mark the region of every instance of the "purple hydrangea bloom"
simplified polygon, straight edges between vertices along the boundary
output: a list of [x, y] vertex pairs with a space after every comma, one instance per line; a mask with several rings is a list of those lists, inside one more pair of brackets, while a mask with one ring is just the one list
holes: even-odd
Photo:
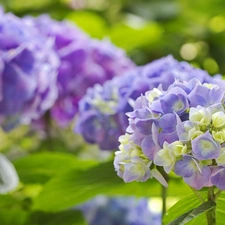
[[11, 129], [21, 123], [28, 123], [33, 119], [37, 119], [47, 110], [53, 105], [57, 97], [58, 90], [57, 92], [56, 80], [58, 65], [58, 58], [53, 49], [53, 39], [42, 36], [35, 28], [25, 24], [23, 20], [9, 13], [5, 14], [1, 10], [0, 15], [0, 74], [1, 82], [0, 105], [0, 123], [5, 130]]
[[204, 134], [202, 134], [192, 140], [192, 152], [194, 157], [199, 160], [215, 159], [219, 157], [221, 148], [220, 143], [216, 142], [218, 141], [213, 140], [213, 136], [208, 131]]
[[[196, 77], [200, 83], [206, 82], [219, 84], [221, 79], [212, 78], [207, 72], [200, 69], [194, 68], [185, 62], [178, 62], [171, 55], [167, 57], [154, 61], [142, 67], [138, 67], [120, 77], [117, 77], [107, 82], [101, 87], [99, 85], [88, 90], [86, 95], [81, 100], [79, 106], [79, 113], [76, 126], [76, 132], [80, 133], [87, 142], [98, 145], [102, 150], [113, 150], [117, 148], [118, 144], [118, 137], [125, 133], [128, 122], [125, 113], [132, 111], [132, 102], [138, 98], [142, 94], [149, 90], [159, 87], [165, 91], [176, 79], [183, 81], [188, 81]], [[186, 116], [185, 112], [189, 105], [187, 97], [196, 85], [195, 80], [186, 84], [180, 83], [176, 85], [169, 95], [165, 96], [159, 100], [154, 102], [154, 115], [147, 109], [148, 101], [144, 98], [137, 101], [133, 115], [138, 120], [135, 124], [142, 134], [151, 135], [151, 125], [156, 119], [155, 113], [175, 113], [180, 114], [184, 117]], [[177, 137], [171, 129], [170, 133], [165, 127], [167, 138], [161, 136], [161, 142], [165, 139], [173, 139]], [[158, 94], [154, 93], [149, 98]], [[130, 127], [132, 127], [132, 121], [130, 121]], [[132, 113], [128, 115], [132, 118]]]
[[[172, 171], [183, 178], [188, 185], [196, 189], [207, 187], [214, 185], [221, 189], [224, 189], [225, 176], [224, 170], [225, 164], [225, 83], [222, 79], [219, 83], [202, 83], [195, 78], [187, 82], [176, 80], [166, 91], [161, 87], [148, 91], [136, 100], [134, 106], [133, 111], [127, 114], [129, 118], [129, 125], [127, 129], [128, 133], [120, 137], [120, 142], [119, 151], [115, 152], [115, 158], [114, 163], [117, 174], [127, 182], [127, 178], [125, 172], [136, 181], [146, 181], [147, 167], [149, 172], [147, 179], [154, 177], [164, 185], [165, 183], [157, 170], [154, 166], [161, 166], [168, 175]], [[131, 161], [135, 158], [142, 160], [142, 164]], [[135, 146], [135, 151], [131, 146]], [[129, 163], [129, 167], [124, 166]]]
[[154, 225], [161, 225], [161, 220], [160, 213], [152, 212], [149, 208], [147, 199], [143, 198], [139, 199], [132, 197], [115, 197], [111, 198], [103, 196], [98, 196], [93, 199], [78, 207], [83, 212], [84, 216], [90, 225], [145, 225], [149, 224]]
[[212, 186], [212, 185], [209, 178], [211, 177], [211, 171], [209, 167], [208, 166], [204, 166], [198, 163], [195, 159], [188, 155], [184, 155], [182, 160], [177, 161], [174, 168], [174, 172], [178, 175], [183, 177], [185, 182], [191, 186], [198, 190], [202, 188], [203, 187]]
[[219, 188], [219, 189], [224, 190], [225, 190], [225, 167], [215, 167], [217, 168], [212, 168], [212, 179], [211, 177], [212, 184]]
[[55, 48], [60, 59], [60, 66], [57, 80], [58, 84], [59, 96], [54, 106], [52, 107], [51, 112], [52, 117], [56, 120], [58, 124], [63, 126], [68, 124], [74, 117], [77, 112], [79, 100], [85, 95], [87, 88], [92, 86], [97, 83], [102, 84], [107, 80], [112, 79], [114, 76], [122, 74], [135, 66], [134, 64], [130, 59], [126, 57], [125, 52], [115, 46], [108, 40], [102, 40], [102, 41], [89, 38], [86, 34], [77, 27], [65, 21], [54, 21], [48, 15], [43, 15], [36, 18], [29, 17], [25, 18], [26, 22], [35, 25], [44, 35], [51, 37], [55, 40]]

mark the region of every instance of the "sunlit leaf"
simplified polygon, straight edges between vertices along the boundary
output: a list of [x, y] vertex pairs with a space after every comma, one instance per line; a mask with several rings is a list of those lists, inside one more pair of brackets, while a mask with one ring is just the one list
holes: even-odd
[[109, 35], [113, 43], [114, 43], [118, 46], [128, 51], [133, 50], [139, 47], [143, 47], [146, 46], [150, 47], [153, 44], [159, 42], [159, 41], [162, 36], [162, 29], [159, 24], [153, 23], [149, 23], [142, 26], [138, 28], [132, 27], [122, 23], [118, 23], [111, 29]]
[[[200, 200], [199, 200], [194, 193], [183, 198], [170, 208], [164, 218], [164, 223], [167, 224], [180, 216], [197, 207], [201, 204]], [[225, 212], [224, 208], [225, 202], [225, 193], [222, 193], [218, 199], [217, 200], [216, 205], [217, 203], [216, 209], [216, 213], [217, 225], [224, 225]], [[206, 220], [206, 216], [207, 215], [203, 214], [186, 224], [191, 225], [203, 225], [207, 224]], [[206, 200], [207, 194], [207, 192], [203, 191], [204, 192], [200, 192], [203, 198]]]
[[[38, 197], [34, 200], [34, 209], [38, 210], [51, 211], [57, 211], [71, 207], [74, 205], [81, 203], [90, 198], [98, 194], [121, 195], [130, 195], [151, 197], [152, 196], [159, 196], [161, 193], [161, 186], [157, 181], [153, 179], [143, 183], [134, 182], [130, 183], [124, 183], [122, 179], [117, 176], [113, 166], [112, 162], [108, 162], [84, 171], [72, 170], [57, 175], [45, 185], [43, 190]], [[184, 184], [182, 182], [176, 181], [176, 183], [171, 181], [170, 186], [168, 190], [168, 195], [180, 196], [185, 193], [190, 193], [190, 189]]]
[[45, 152], [47, 153], [41, 153], [33, 154], [17, 160], [13, 162], [20, 178], [21, 182], [26, 183], [43, 183], [45, 182], [54, 175], [63, 171], [70, 169], [70, 168], [85, 169], [89, 168], [89, 167], [94, 165], [97, 163], [94, 161], [77, 159], [74, 155], [65, 153]]
[[107, 28], [105, 20], [101, 17], [96, 14], [97, 13], [85, 12], [74, 12], [69, 14], [68, 14], [66, 18], [67, 19], [73, 22], [82, 29], [88, 33], [93, 37], [100, 38], [104, 37], [107, 31]]
[[175, 225], [180, 224], [178, 225], [183, 225], [193, 220], [204, 213], [205, 213], [210, 210], [216, 207], [216, 203], [211, 201], [209, 201], [202, 203], [202, 204], [186, 213], [180, 216], [168, 224], [169, 225]]

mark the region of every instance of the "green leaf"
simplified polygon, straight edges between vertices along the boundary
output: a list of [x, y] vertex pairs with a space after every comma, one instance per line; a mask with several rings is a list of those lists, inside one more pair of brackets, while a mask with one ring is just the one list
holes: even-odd
[[76, 11], [75, 13], [69, 13], [66, 18], [67, 19], [73, 22], [78, 26], [88, 33], [93, 37], [100, 38], [104, 37], [107, 30], [106, 22], [103, 18], [103, 17], [98, 16], [96, 13], [88, 12], [80, 12]]
[[225, 193], [222, 193], [217, 200], [217, 208], [216, 212], [217, 224], [220, 225], [224, 225], [225, 211], [224, 207], [225, 205]]
[[[127, 195], [144, 196], [148, 197], [153, 196], [159, 196], [161, 193], [161, 185], [157, 181], [153, 179], [143, 183], [135, 182], [130, 183], [126, 183], [120, 178], [119, 178], [114, 170], [113, 164], [112, 162], [108, 162], [89, 169], [85, 171], [73, 170], [68, 171], [57, 175], [45, 185], [43, 190], [38, 197], [34, 200], [34, 204], [33, 208], [36, 210], [51, 211], [57, 211], [65, 209], [81, 203], [98, 194], [119, 195]], [[181, 195], [185, 193], [189, 193], [190, 189], [185, 185], [181, 182], [171, 182], [170, 189], [168, 189], [168, 195]]]
[[156, 23], [148, 23], [138, 28], [132, 27], [122, 23], [118, 23], [120, 24], [113, 25], [115, 26], [110, 30], [109, 35], [113, 43], [114, 43], [118, 46], [126, 50], [126, 51], [130, 51], [140, 47], [149, 47], [153, 44], [155, 44], [159, 41], [162, 36], [162, 28]]
[[59, 153], [50, 152], [46, 153], [39, 153], [30, 155], [20, 159], [14, 161], [14, 165], [17, 171], [20, 178], [21, 182], [26, 183], [43, 183], [50, 179], [50, 178], [56, 174], [61, 172], [72, 168], [75, 169], [75, 168], [80, 169], [86, 169], [96, 164], [94, 161], [77, 159], [74, 155], [65, 153]]
[[0, 208], [8, 207], [17, 205], [18, 203], [18, 201], [16, 199], [9, 195], [0, 195]]
[[205, 213], [210, 210], [216, 207], [216, 203], [211, 201], [208, 201], [203, 203], [196, 208], [195, 208], [184, 214], [180, 216], [176, 219], [169, 223], [168, 225], [175, 225], [180, 224], [178, 225], [183, 225], [193, 220], [204, 213]]
[[0, 224], [3, 225], [24, 225], [25, 222], [27, 218], [27, 213], [25, 211], [17, 209], [1, 209], [0, 212]]
[[[169, 209], [164, 217], [164, 223], [167, 224], [170, 222], [174, 220], [174, 218], [177, 218], [186, 213], [191, 211], [195, 208], [199, 206], [199, 204], [201, 204], [200, 200], [197, 198], [195, 194], [190, 194], [180, 200], [174, 205]], [[203, 197], [204, 199], [206, 196], [206, 192], [201, 192], [201, 194]]]
[[26, 225], [69, 225], [73, 225], [77, 224], [82, 225], [87, 225], [87, 224], [84, 219], [82, 214], [80, 211], [72, 210], [68, 210], [70, 211], [66, 211], [57, 213], [52, 213], [36, 212], [32, 213], [26, 223]]
[[[167, 224], [175, 218], [177, 218], [182, 215], [196, 207], [201, 203], [194, 193], [190, 195], [188, 195], [180, 200], [167, 211], [167, 213], [164, 218], [164, 223]], [[216, 215], [217, 225], [224, 225], [225, 212], [224, 208], [225, 202], [225, 193], [222, 193], [215, 203], [217, 204], [216, 211]], [[206, 223], [206, 216], [203, 214], [196, 218], [192, 221], [187, 224], [191, 225], [205, 225]], [[207, 191], [201, 191], [200, 193], [205, 200], [207, 196]]]

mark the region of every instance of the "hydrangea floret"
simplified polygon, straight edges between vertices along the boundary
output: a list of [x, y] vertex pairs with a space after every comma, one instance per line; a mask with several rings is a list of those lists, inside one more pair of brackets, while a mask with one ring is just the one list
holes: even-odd
[[58, 58], [53, 48], [53, 39], [44, 36], [40, 34], [37, 29], [28, 25], [20, 18], [10, 13], [5, 13], [0, 9], [0, 75], [1, 79], [0, 104], [0, 124], [4, 130], [9, 130], [22, 123], [28, 124], [34, 119], [40, 118], [54, 103], [58, 95], [56, 79], [59, 62]]
[[[162, 95], [161, 91], [166, 89], [177, 79], [184, 81], [188, 81], [195, 77], [202, 83], [208, 83], [219, 84], [221, 80], [220, 78], [216, 79], [211, 77], [207, 72], [193, 67], [185, 62], [179, 62], [171, 56], [168, 56], [154, 61], [144, 66], [136, 68], [121, 76], [116, 77], [109, 81], [105, 82], [103, 86], [97, 85], [92, 88], [89, 88], [86, 94], [81, 100], [79, 104], [79, 110], [78, 117], [76, 121], [76, 131], [83, 136], [88, 143], [96, 144], [103, 150], [115, 150], [119, 144], [118, 139], [120, 135], [124, 134], [128, 125], [128, 121], [125, 113], [132, 111], [133, 102], [142, 94], [149, 90], [153, 90], [147, 93], [142, 102], [151, 102], [157, 97]], [[177, 114], [182, 114], [190, 106], [187, 99], [189, 89], [193, 87], [187, 87], [182, 84], [184, 87], [178, 87], [174, 88], [170, 95], [166, 96], [161, 99], [160, 109], [156, 109], [165, 116], [160, 119], [160, 123], [168, 119], [177, 120], [172, 111], [176, 110]], [[151, 116], [152, 112], [143, 109], [137, 112], [144, 118], [138, 122], [137, 126], [144, 129], [148, 132], [149, 127], [143, 126], [140, 124], [145, 123], [146, 117], [160, 116], [158, 112]], [[193, 105], [195, 104], [195, 94], [201, 91], [197, 87], [189, 97]], [[168, 128], [164, 127], [164, 130], [172, 129], [171, 125], [168, 125]], [[158, 107], [159, 102], [154, 102], [154, 107]], [[151, 123], [151, 119], [146, 123]], [[160, 84], [161, 88], [157, 88]], [[175, 102], [175, 104], [169, 104]]]
[[156, 177], [165, 187], [165, 181], [160, 174], [158, 168], [162, 167], [167, 174], [173, 172], [177, 175], [183, 177], [184, 181], [190, 186], [198, 190], [204, 187], [210, 187], [214, 185], [220, 189], [225, 190], [225, 113], [225, 104], [224, 99], [225, 93], [224, 84], [222, 81], [220, 86], [215, 84], [203, 83], [196, 79], [193, 79], [187, 82], [176, 80], [166, 91], [161, 88], [150, 90], [136, 100], [134, 106], [134, 110], [127, 114], [129, 118], [129, 125], [127, 129], [127, 133], [119, 138], [120, 145], [119, 150], [115, 154], [114, 165], [118, 175], [123, 178], [125, 182], [138, 181], [145, 181], [152, 177]]

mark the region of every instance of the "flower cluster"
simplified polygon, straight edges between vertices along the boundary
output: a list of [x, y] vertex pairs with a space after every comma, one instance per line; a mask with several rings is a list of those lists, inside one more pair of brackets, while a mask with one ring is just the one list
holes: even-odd
[[163, 167], [164, 171], [169, 174], [172, 171], [183, 178], [188, 185], [196, 189], [207, 187], [214, 185], [225, 191], [225, 104], [224, 100], [225, 92], [225, 84], [221, 80], [220, 85], [205, 83], [202, 84], [198, 79], [193, 79], [188, 82], [183, 82], [176, 80], [166, 91], [159, 87], [147, 92], [136, 100], [134, 107], [134, 111], [128, 113], [129, 119], [128, 133], [120, 137], [120, 151], [116, 152], [114, 163], [117, 174], [124, 179], [125, 182], [138, 181], [145, 181], [153, 176], [160, 181], [163, 185], [167, 185], [162, 175], [158, 171], [156, 166]]
[[75, 26], [65, 21], [55, 21], [45, 14], [36, 18], [30, 17], [26, 17], [25, 20], [27, 23], [37, 27], [44, 35], [54, 38], [55, 42], [55, 49], [60, 59], [60, 65], [58, 73], [58, 80], [57, 78], [58, 86], [59, 96], [55, 104], [51, 110], [51, 114], [58, 124], [63, 126], [68, 124], [74, 117], [77, 112], [78, 105], [78, 101], [85, 95], [87, 88], [92, 86], [97, 83], [101, 84], [117, 75], [123, 74], [126, 71], [135, 66], [130, 59], [126, 57], [125, 52], [115, 46], [108, 40], [103, 40], [103, 41], [92, 39], [85, 34], [85, 33]]
[[103, 86], [97, 85], [92, 88], [89, 88], [86, 95], [81, 100], [79, 104], [79, 114], [77, 119], [76, 132], [80, 133], [88, 143], [98, 144], [101, 149], [106, 150], [113, 150], [118, 148], [118, 137], [123, 134], [124, 134], [128, 125], [128, 121], [125, 113], [132, 111], [132, 102], [137, 99], [140, 95], [151, 89], [156, 88], [160, 85], [163, 89], [167, 89], [174, 81], [176, 79], [183, 81], [188, 81], [193, 78], [197, 78], [200, 82], [217, 83], [222, 79], [213, 79], [207, 72], [200, 69], [194, 68], [185, 62], [178, 62], [171, 56], [167, 56], [167, 57], [154, 61], [142, 67], [137, 67], [120, 77], [116, 77], [110, 81], [106, 82]]
[[0, 125], [6, 130], [12, 129], [12, 128], [21, 123], [28, 123], [33, 119], [39, 118], [41, 115], [53, 105], [57, 97], [57, 87], [56, 83], [58, 64], [59, 63], [58, 58], [53, 49], [53, 40], [43, 36], [35, 29], [25, 24], [23, 20], [9, 13], [5, 14], [0, 7], [0, 76], [1, 80], [0, 103]]
[[90, 225], [116, 225], [120, 224], [127, 225], [145, 225], [149, 224], [156, 225], [161, 225], [161, 217], [159, 213], [153, 213], [149, 208], [147, 199], [141, 198], [143, 199], [137, 199], [133, 197], [126, 197], [108, 198], [104, 196], [98, 196], [79, 207], [83, 212], [84, 216]]

